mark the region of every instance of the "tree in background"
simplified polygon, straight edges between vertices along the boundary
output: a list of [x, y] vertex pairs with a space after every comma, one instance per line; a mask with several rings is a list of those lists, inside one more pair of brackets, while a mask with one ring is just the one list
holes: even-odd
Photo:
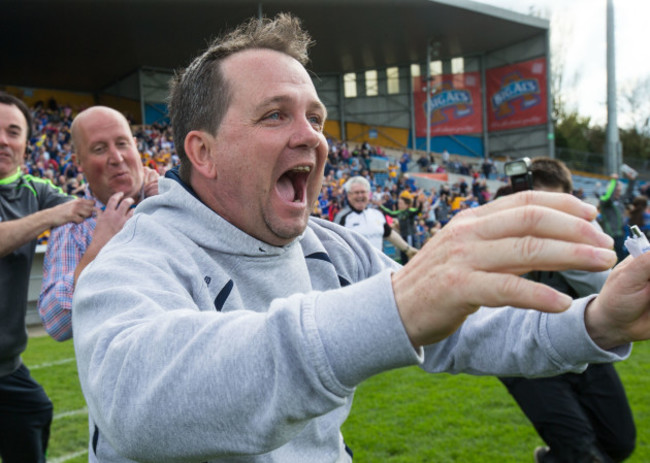
[[623, 146], [623, 154], [639, 158], [646, 159], [650, 159], [650, 76], [640, 80], [628, 83], [619, 91], [619, 108], [621, 108], [624, 121], [628, 127], [620, 129], [619, 137]]

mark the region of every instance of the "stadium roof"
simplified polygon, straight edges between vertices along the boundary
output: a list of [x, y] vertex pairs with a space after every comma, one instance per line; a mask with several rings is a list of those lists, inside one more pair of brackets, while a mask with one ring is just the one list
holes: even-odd
[[318, 74], [348, 72], [426, 62], [427, 41], [435, 42], [439, 59], [473, 55], [498, 49], [536, 35], [548, 28], [548, 21], [466, 0], [265, 0], [260, 2], [239, 0], [3, 0], [0, 22], [0, 43], [3, 49], [0, 84], [91, 92], [98, 92], [142, 67], [170, 70], [184, 67], [218, 33], [262, 12], [267, 17], [286, 10], [298, 16], [317, 43], [311, 51], [311, 69]]

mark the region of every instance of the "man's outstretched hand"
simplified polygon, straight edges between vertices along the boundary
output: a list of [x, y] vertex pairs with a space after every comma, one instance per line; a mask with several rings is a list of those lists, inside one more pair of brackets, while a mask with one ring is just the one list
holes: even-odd
[[612, 267], [616, 261], [612, 238], [590, 224], [597, 212], [594, 207], [568, 194], [529, 191], [507, 196], [478, 208], [468, 209], [460, 213], [443, 228], [401, 269], [393, 274], [392, 283], [397, 305], [407, 332], [414, 346], [418, 346], [437, 342], [452, 334], [468, 316], [482, 306], [511, 306], [536, 309], [547, 312], [566, 311], [573, 299], [547, 286], [519, 276], [533, 270], [558, 270], [577, 269], [589, 271], [601, 271]]

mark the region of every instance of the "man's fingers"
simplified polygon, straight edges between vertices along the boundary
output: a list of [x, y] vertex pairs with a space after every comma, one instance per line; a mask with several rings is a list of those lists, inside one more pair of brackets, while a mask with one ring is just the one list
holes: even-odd
[[79, 215], [81, 215], [84, 219], [92, 215], [95, 207], [94, 201], [86, 199], [77, 199], [77, 205], [79, 206], [78, 211]]
[[108, 200], [106, 205], [106, 209], [110, 209], [112, 210], [117, 208], [124, 195], [124, 192], [119, 191], [110, 196], [109, 200]]
[[497, 212], [519, 207], [536, 205], [554, 209], [588, 220], [594, 220], [597, 214], [597, 209], [592, 205], [578, 199], [570, 194], [535, 191], [531, 190], [501, 197], [498, 200], [492, 201], [478, 208], [467, 209], [466, 212], [476, 216], [484, 216], [493, 214]]
[[514, 275], [491, 273], [481, 273], [475, 278], [476, 284], [472, 291], [477, 297], [476, 305], [495, 307], [509, 306], [533, 309], [545, 312], [560, 312], [570, 308], [572, 297], [555, 290], [547, 285], [539, 283]]
[[158, 193], [158, 177], [156, 177], [154, 181], [147, 183], [145, 183], [144, 188], [144, 197], [146, 198], [157, 195]]
[[[572, 300], [569, 296], [561, 293], [546, 285], [527, 280], [520, 276], [477, 271], [469, 273], [454, 271], [437, 277], [427, 285], [409, 285], [409, 280], [401, 273], [405, 268], [393, 274], [392, 282], [398, 309], [408, 335], [414, 345], [419, 346], [437, 342], [453, 333], [468, 315], [476, 311], [480, 306], [495, 307], [509, 306], [533, 309], [551, 313], [564, 311], [570, 307]], [[408, 302], [414, 300], [419, 302], [415, 304]]]
[[147, 173], [146, 178], [146, 183], [149, 183], [157, 181], [159, 177], [159, 175], [156, 171], [152, 170], [151, 170]]
[[114, 212], [121, 216], [126, 216], [130, 217], [131, 208], [135, 202], [133, 198], [129, 197], [124, 198], [124, 192], [117, 192], [110, 197], [105, 207], [103, 214], [107, 219], [111, 220], [115, 220]]
[[[615, 265], [617, 258], [613, 250], [588, 244], [527, 235], [519, 237], [509, 237], [491, 240], [443, 240], [425, 248], [414, 257], [414, 263], [423, 266], [422, 272], [431, 266], [431, 260], [437, 258], [446, 260], [446, 265], [466, 269], [470, 271], [476, 270], [486, 272], [506, 273], [520, 275], [533, 270], [542, 270], [555, 271], [572, 269], [590, 271], [601, 271], [609, 269]], [[439, 252], [443, 246], [444, 255]]]
[[[470, 228], [475, 231], [475, 235], [484, 240], [498, 239], [513, 236], [534, 236], [588, 244], [608, 248], [613, 248], [613, 241], [611, 237], [596, 228], [588, 221], [564, 212], [535, 205], [511, 208], [494, 212], [493, 214], [467, 220], [462, 223], [453, 223], [452, 226]], [[469, 230], [459, 231], [466, 234]]]
[[131, 208], [135, 202], [133, 198], [129, 197], [127, 197], [122, 200], [119, 204], [118, 209], [123, 213], [127, 213]]
[[550, 239], [543, 239], [531, 236], [515, 238], [506, 238], [485, 243], [473, 243], [469, 245], [469, 250], [465, 255], [474, 257], [466, 264], [482, 271], [502, 273], [521, 274], [534, 270], [542, 270], [554, 271], [574, 269], [589, 271], [602, 271], [611, 268], [616, 262], [616, 253], [612, 250], [579, 243], [573, 243]]

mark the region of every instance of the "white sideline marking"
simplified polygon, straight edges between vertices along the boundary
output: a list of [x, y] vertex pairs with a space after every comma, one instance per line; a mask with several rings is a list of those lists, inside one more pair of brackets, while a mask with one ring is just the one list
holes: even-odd
[[89, 413], [86, 407], [84, 407], [84, 408], [76, 410], [74, 410], [63, 412], [56, 414], [53, 416], [53, 420], [55, 420], [66, 417], [80, 415]]
[[88, 453], [88, 452], [87, 448], [83, 450], [67, 454], [55, 459], [48, 459], [48, 463], [63, 463], [72, 459], [83, 455]]
[[31, 370], [35, 370], [48, 367], [65, 364], [67, 363], [74, 362], [75, 358], [73, 356], [72, 358], [68, 358], [52, 362], [44, 363], [39, 365], [28, 367]]

